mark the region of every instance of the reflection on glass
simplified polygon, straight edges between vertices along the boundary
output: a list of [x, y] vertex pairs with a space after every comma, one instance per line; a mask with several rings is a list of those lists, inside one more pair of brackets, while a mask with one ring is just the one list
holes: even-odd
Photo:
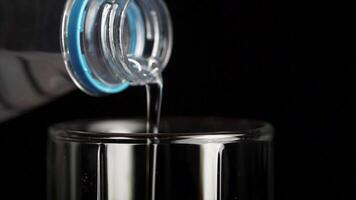
[[[272, 157], [271, 153], [273, 130], [269, 124], [262, 122], [233, 119], [201, 118], [176, 118], [162, 121], [159, 134], [145, 134], [145, 121], [135, 120], [99, 121], [75, 122], [54, 126], [51, 130], [48, 159], [49, 173], [48, 199], [55, 200], [145, 200], [229, 200], [233, 199], [244, 200], [271, 200], [273, 196]], [[153, 162], [152, 151], [156, 149], [156, 162]], [[110, 133], [105, 131], [110, 129]], [[151, 169], [155, 169], [153, 173]]]

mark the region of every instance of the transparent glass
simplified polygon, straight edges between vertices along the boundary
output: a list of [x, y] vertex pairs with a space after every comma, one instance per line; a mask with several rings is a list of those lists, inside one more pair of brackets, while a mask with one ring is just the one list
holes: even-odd
[[48, 150], [48, 199], [55, 200], [181, 200], [273, 200], [272, 146], [273, 128], [268, 123], [257, 121], [235, 119], [213, 118], [171, 118], [162, 121], [159, 134], [153, 134], [145, 133], [146, 123], [142, 120], [127, 120], [83, 121], [59, 124], [51, 128]]

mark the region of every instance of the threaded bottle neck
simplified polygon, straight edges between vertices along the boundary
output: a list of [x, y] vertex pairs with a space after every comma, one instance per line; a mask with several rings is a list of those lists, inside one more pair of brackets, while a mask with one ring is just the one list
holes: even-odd
[[[171, 23], [168, 11], [161, 0], [126, 0], [104, 1], [85, 1], [73, 0], [68, 3], [66, 9], [63, 22], [62, 37], [63, 52], [67, 67], [76, 83], [85, 91], [89, 93], [113, 93], [118, 90], [109, 90], [124, 84], [137, 85], [143, 85], [155, 81], [156, 77], [160, 75], [167, 63], [172, 49], [172, 32]], [[99, 84], [101, 86], [96, 88], [96, 92], [91, 92], [88, 86], [91, 82]], [[76, 56], [79, 57], [79, 62], [75, 62]], [[78, 56], [74, 53], [80, 49]], [[71, 38], [78, 36], [76, 40]], [[76, 46], [72, 43], [80, 43]], [[106, 91], [104, 88], [110, 88]], [[86, 6], [82, 4], [86, 2]]]

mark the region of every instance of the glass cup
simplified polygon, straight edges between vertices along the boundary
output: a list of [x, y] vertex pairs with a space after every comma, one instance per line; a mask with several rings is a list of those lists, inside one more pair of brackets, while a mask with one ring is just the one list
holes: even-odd
[[59, 124], [50, 128], [50, 136], [48, 148], [48, 200], [269, 200], [273, 199], [272, 141], [273, 135], [273, 127], [266, 122], [239, 119], [217, 118], [172, 118], [162, 120], [159, 134], [145, 133], [146, 125], [145, 120], [119, 120], [81, 121]]

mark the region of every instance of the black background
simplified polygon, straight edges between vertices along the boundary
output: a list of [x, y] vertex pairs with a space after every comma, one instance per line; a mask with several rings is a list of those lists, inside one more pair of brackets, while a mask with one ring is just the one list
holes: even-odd
[[[355, 50], [354, 11], [352, 5], [319, 2], [248, 0], [225, 0], [185, 1], [169, 0], [167, 2], [172, 14], [175, 32], [175, 43], [172, 59], [164, 73], [165, 85], [165, 93], [163, 107], [163, 116], [177, 115], [226, 116], [260, 119], [271, 122], [276, 127], [275, 147], [276, 199], [356, 199], [356, 140], [354, 123], [356, 106], [355, 83]], [[145, 89], [135, 87], [117, 95], [95, 99], [77, 91], [20, 117], [0, 125], [1, 179], [1, 196], [11, 196], [11, 200], [28, 198], [45, 199], [46, 177], [46, 131], [48, 126], [56, 122], [82, 118], [144, 116], [145, 110]]]

